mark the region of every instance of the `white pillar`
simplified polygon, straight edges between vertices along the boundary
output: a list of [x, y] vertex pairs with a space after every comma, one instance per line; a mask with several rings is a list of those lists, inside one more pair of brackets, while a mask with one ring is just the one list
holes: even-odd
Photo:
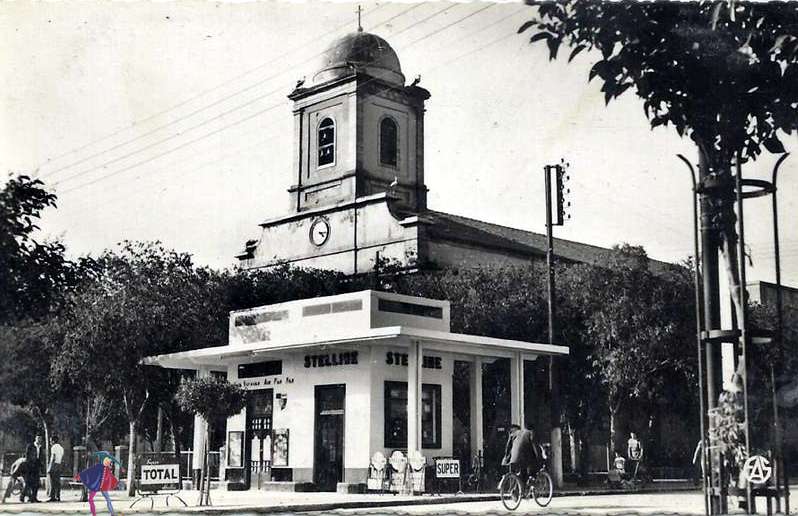
[[407, 419], [408, 454], [421, 450], [421, 405], [422, 347], [419, 341], [410, 341], [409, 345], [408, 360]]
[[[203, 418], [196, 414], [195, 413], [194, 418], [193, 437], [192, 470], [196, 471], [201, 470], [204, 464], [204, 456], [203, 452], [207, 433], [207, 423]], [[206, 368], [202, 368], [197, 371], [197, 378], [207, 377], [210, 376], [210, 371]]]
[[515, 352], [511, 359], [510, 383], [511, 397], [511, 423], [515, 423], [523, 427], [525, 426], [524, 415], [524, 410], [523, 395], [524, 391], [523, 384], [523, 360], [520, 352]]
[[482, 385], [482, 357], [476, 356], [471, 364], [470, 407], [471, 448], [472, 456], [476, 456], [479, 451], [484, 451], [483, 434], [483, 408]]

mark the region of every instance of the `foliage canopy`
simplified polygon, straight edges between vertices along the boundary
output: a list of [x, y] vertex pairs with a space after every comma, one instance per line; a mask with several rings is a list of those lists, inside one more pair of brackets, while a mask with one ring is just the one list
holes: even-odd
[[532, 30], [531, 42], [546, 41], [551, 59], [557, 58], [562, 46], [570, 47], [569, 61], [584, 50], [595, 50], [600, 57], [590, 69], [589, 78], [599, 77], [607, 103], [632, 88], [643, 101], [643, 108], [652, 127], [671, 124], [680, 135], [687, 134], [698, 144], [717, 167], [726, 168], [738, 150], [744, 160], [755, 158], [765, 149], [775, 153], [785, 152], [777, 131], [792, 132], [798, 120], [798, 11], [798, 4], [791, 2], [739, 2], [735, 1], [665, 2], [598, 2], [574, 0], [560, 0], [551, 2], [529, 2], [538, 8], [538, 18], [523, 24], [518, 31]]

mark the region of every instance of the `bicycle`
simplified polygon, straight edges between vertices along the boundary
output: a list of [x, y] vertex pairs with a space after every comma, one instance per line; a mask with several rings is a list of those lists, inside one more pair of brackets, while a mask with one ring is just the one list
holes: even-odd
[[465, 485], [469, 488], [474, 489], [475, 493], [480, 493], [480, 488], [482, 481], [482, 456], [481, 451], [476, 455], [474, 456], [471, 467], [471, 473], [465, 478]]
[[8, 497], [20, 495], [24, 492], [25, 487], [25, 483], [22, 476], [14, 477], [13, 476], [9, 478], [7, 486], [5, 491], [3, 495], [2, 501], [3, 505]]
[[540, 469], [533, 475], [529, 475], [524, 489], [520, 478], [508, 465], [508, 472], [504, 474], [499, 484], [501, 501], [506, 509], [510, 510], [514, 510], [518, 508], [521, 502], [522, 498], [531, 496], [540, 507], [546, 507], [550, 502], [553, 496], [553, 482], [544, 461]]

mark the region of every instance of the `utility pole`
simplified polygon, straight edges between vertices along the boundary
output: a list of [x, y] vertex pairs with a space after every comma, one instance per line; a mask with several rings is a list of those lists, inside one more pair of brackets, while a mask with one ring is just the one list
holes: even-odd
[[[565, 202], [564, 197], [567, 190], [563, 187], [566, 179], [565, 170], [569, 165], [562, 160], [560, 164], [544, 166], [546, 207], [547, 250], [548, 302], [548, 331], [549, 343], [553, 345], [555, 340], [556, 296], [555, 298], [554, 274], [553, 225], [564, 225], [566, 217], [571, 217], [565, 214]], [[561, 413], [559, 370], [558, 363], [552, 355], [549, 359], [549, 386], [551, 398], [550, 406], [551, 412], [551, 460], [552, 472], [555, 485], [559, 487], [563, 484]], [[552, 173], [555, 175], [556, 220], [552, 215]]]

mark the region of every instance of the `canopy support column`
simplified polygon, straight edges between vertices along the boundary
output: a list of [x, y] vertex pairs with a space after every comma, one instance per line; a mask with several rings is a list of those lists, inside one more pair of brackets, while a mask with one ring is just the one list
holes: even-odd
[[422, 373], [422, 347], [420, 342], [412, 339], [409, 344], [408, 361], [407, 420], [407, 432], [408, 454], [421, 450], [421, 415]]
[[510, 422], [525, 427], [524, 414], [524, 402], [523, 398], [524, 390], [524, 382], [523, 367], [524, 361], [520, 352], [514, 352], [511, 361], [510, 377], [511, 405]]
[[[195, 487], [199, 486], [200, 472], [204, 465], [204, 453], [207, 430], [207, 423], [199, 414], [194, 414], [193, 437], [192, 470], [192, 482]], [[197, 370], [196, 378], [210, 377], [210, 371], [208, 368], [204, 367]]]
[[483, 403], [482, 380], [482, 357], [476, 356], [471, 364], [470, 405], [471, 450], [472, 457], [476, 457], [483, 449]]

